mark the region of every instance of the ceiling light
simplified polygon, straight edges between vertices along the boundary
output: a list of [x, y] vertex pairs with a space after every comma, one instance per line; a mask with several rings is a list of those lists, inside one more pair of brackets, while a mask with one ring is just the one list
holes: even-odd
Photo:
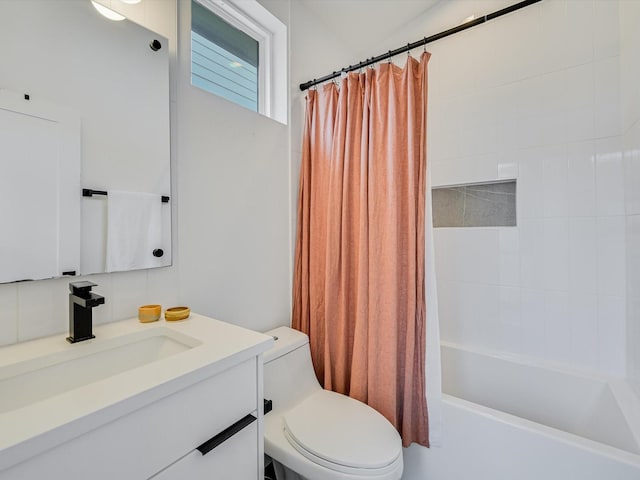
[[130, 4], [135, 4], [140, 3], [141, 0], [119, 0], [123, 3]]
[[93, 0], [91, 2], [96, 10], [105, 17], [110, 20], [117, 21], [125, 20], [125, 16], [122, 15]]

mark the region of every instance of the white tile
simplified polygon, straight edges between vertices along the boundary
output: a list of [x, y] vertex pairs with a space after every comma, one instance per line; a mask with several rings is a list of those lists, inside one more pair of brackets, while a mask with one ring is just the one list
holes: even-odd
[[16, 343], [18, 339], [17, 292], [17, 283], [0, 284], [0, 346]]
[[473, 166], [471, 182], [483, 182], [497, 180], [497, 160], [496, 155], [492, 153], [493, 154], [475, 155], [468, 159]]
[[623, 215], [625, 211], [624, 174], [622, 139], [619, 137], [606, 138], [596, 141], [596, 195], [597, 213], [600, 216], [611, 215]]
[[150, 303], [147, 290], [147, 274], [145, 270], [139, 270], [139, 271], [112, 273], [112, 294], [111, 302], [112, 306], [112, 320], [117, 321], [137, 317], [138, 306]]
[[543, 198], [543, 215], [546, 217], [566, 217], [568, 213], [568, 198], [567, 194], [568, 188], [568, 165], [565, 145], [547, 148], [543, 153], [543, 182], [542, 186]]
[[573, 217], [569, 219], [569, 279], [568, 286], [570, 291], [575, 292], [586, 292], [590, 294], [596, 294], [598, 285], [597, 278], [597, 240], [596, 219], [593, 217]]
[[596, 212], [596, 193], [595, 170], [595, 144], [592, 140], [587, 142], [571, 143], [567, 146], [568, 168], [568, 197], [569, 215], [574, 216], [593, 216]]
[[514, 179], [518, 177], [518, 167], [517, 163], [513, 162], [507, 163], [499, 163], [497, 167], [498, 167], [498, 179]]
[[515, 287], [500, 287], [499, 292], [499, 297], [500, 343], [497, 345], [500, 350], [518, 354], [522, 354], [522, 344], [521, 307], [521, 300], [520, 289]]
[[492, 285], [465, 283], [462, 290], [463, 296], [457, 300], [462, 302], [462, 314], [464, 325], [466, 331], [465, 335], [470, 343], [476, 345], [494, 350], [499, 348], [500, 340], [499, 299], [499, 287]]
[[449, 255], [452, 278], [462, 281], [497, 285], [499, 278], [499, 247], [498, 230], [493, 228], [460, 228], [451, 230], [450, 236]]
[[547, 358], [555, 361], [571, 363], [571, 348], [572, 342], [571, 319], [569, 315], [569, 298], [567, 292], [556, 292], [546, 291], [544, 295], [545, 321], [545, 343]]
[[595, 108], [593, 104], [587, 106], [570, 109], [566, 111], [566, 140], [570, 142], [594, 139], [595, 134]]
[[461, 309], [461, 304], [458, 300], [462, 297], [458, 282], [446, 280], [438, 278], [438, 311], [440, 323], [440, 332], [442, 340], [460, 343], [466, 343], [465, 331]]
[[626, 366], [628, 379], [635, 387], [638, 393], [640, 393], [640, 303], [640, 297], [627, 299], [627, 331], [626, 329], [627, 362]]
[[624, 295], [625, 289], [625, 265], [626, 261], [625, 256], [625, 238], [626, 222], [624, 216], [617, 216], [613, 217], [597, 217], [598, 280], [598, 291], [599, 295], [610, 296], [619, 296]]
[[568, 222], [567, 218], [550, 218], [543, 221], [544, 234], [543, 255], [543, 263], [544, 267], [543, 278], [545, 288], [552, 290], [565, 291], [568, 289], [569, 266], [569, 235]]
[[[543, 2], [539, 11], [539, 15], [538, 26], [544, 25], [544, 29], [545, 35], [537, 35], [537, 42], [540, 48], [541, 58], [540, 66], [545, 72], [557, 70], [566, 64], [566, 50], [567, 42], [571, 36], [566, 28], [567, 24], [567, 6], [566, 2]], [[520, 32], [515, 32], [517, 36]]]
[[595, 126], [595, 133], [597, 137], [607, 137], [621, 134], [620, 84], [619, 73], [619, 56], [596, 61], [594, 67]]
[[535, 289], [521, 289], [521, 313], [522, 335], [522, 354], [540, 358], [545, 358], [546, 354], [545, 341], [545, 312], [544, 291]]
[[594, 293], [578, 292], [570, 293], [569, 302], [569, 313], [571, 321], [572, 339], [571, 349], [572, 359], [572, 363], [579, 368], [594, 370], [598, 370], [598, 308], [597, 297]]
[[438, 289], [439, 313], [441, 320], [441, 335], [444, 340], [494, 349], [500, 334], [499, 330], [498, 297], [498, 287], [471, 283], [446, 281], [439, 282]]
[[520, 286], [520, 254], [519, 239], [520, 233], [517, 227], [504, 227], [499, 229], [499, 284], [503, 286]]
[[545, 263], [544, 256], [545, 251], [544, 244], [544, 224], [542, 219], [522, 219], [519, 223], [519, 240], [521, 269], [520, 280], [521, 286], [534, 289], [541, 289], [545, 287], [544, 267]]
[[68, 287], [69, 279], [54, 279], [20, 283], [18, 287], [18, 342], [46, 336], [68, 332]]
[[570, 34], [565, 37], [566, 46], [562, 47], [566, 52], [566, 59], [567, 65], [579, 65], [593, 60], [593, 40], [594, 30], [597, 24], [597, 20], [594, 16], [593, 0], [585, 0], [573, 1], [564, 2], [567, 6], [567, 18], [571, 26]]
[[442, 280], [453, 280], [450, 268], [449, 253], [448, 244], [449, 246], [449, 238], [452, 228], [437, 228], [433, 230], [434, 236], [434, 249], [435, 257], [436, 275], [439, 283]]
[[579, 108], [592, 106], [594, 102], [594, 67], [592, 62], [569, 68], [566, 71], [567, 90], [566, 93], [566, 108], [570, 110]]
[[148, 293], [147, 302], [154, 304], [162, 304], [163, 310], [172, 306], [176, 306], [180, 303], [177, 267], [166, 267], [147, 270]]
[[598, 296], [598, 305], [599, 366], [601, 370], [614, 375], [624, 376], [626, 369], [626, 331], [625, 302], [624, 297], [612, 296]]
[[619, 51], [619, 37], [620, 33], [619, 28], [620, 21], [619, 14], [619, 2], [607, 0], [596, 0], [594, 3], [594, 14], [597, 21], [597, 28], [594, 29], [594, 59], [600, 59], [618, 55]]
[[523, 82], [516, 82], [509, 84], [500, 86], [494, 90], [494, 97], [496, 104], [496, 149], [499, 151], [512, 151], [519, 147], [519, 140], [520, 124], [519, 119], [521, 115], [520, 110], [520, 105], [523, 95]]
[[625, 135], [624, 169], [625, 185], [625, 202], [626, 214], [631, 215], [640, 214], [640, 121], [637, 121], [633, 129]]
[[[640, 215], [631, 215], [626, 217], [626, 284], [628, 297], [640, 298]], [[640, 318], [637, 320], [640, 322]]]
[[568, 86], [566, 102], [567, 108], [566, 112], [567, 126], [567, 141], [571, 142], [574, 141], [590, 139], [594, 136], [595, 117], [594, 98], [594, 74], [593, 63], [588, 63], [568, 69], [566, 73]]
[[565, 111], [559, 112], [546, 113], [538, 117], [539, 145], [552, 145], [565, 144], [567, 140], [567, 120], [566, 109]]
[[537, 148], [522, 151], [519, 160], [519, 174], [517, 188], [517, 214], [519, 219], [530, 218], [537, 218], [542, 217], [543, 211], [543, 202], [540, 201], [540, 189], [543, 184], [543, 162], [542, 157], [543, 149]]

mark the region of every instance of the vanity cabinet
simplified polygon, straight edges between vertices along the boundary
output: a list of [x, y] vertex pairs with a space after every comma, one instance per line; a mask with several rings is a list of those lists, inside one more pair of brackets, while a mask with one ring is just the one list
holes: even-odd
[[[263, 477], [262, 384], [262, 353], [269, 345], [262, 340], [262, 345], [240, 355], [230, 355], [217, 361], [214, 373], [209, 376], [203, 375], [204, 367], [170, 381], [173, 393], [155, 395], [155, 401], [148, 402], [150, 391], [127, 398], [119, 405], [114, 405], [77, 420], [95, 426], [84, 433], [58, 444], [0, 472], [0, 480], [31, 480], [47, 478], [70, 480], [111, 480], [115, 479], [132, 480], [190, 480], [209, 479], [257, 480]], [[204, 455], [198, 448], [216, 436], [214, 443], [220, 443]], [[58, 427], [51, 435], [65, 436], [65, 430], [75, 428], [72, 422]], [[230, 437], [228, 428], [240, 423], [240, 428]], [[46, 438], [46, 434], [31, 441], [35, 449], [39, 448], [38, 441]], [[120, 406], [126, 407], [127, 414], [117, 416]], [[117, 417], [105, 423], [103, 415], [115, 415]], [[155, 388], [161, 391], [167, 385], [159, 384]], [[155, 375], [154, 370], [150, 368], [148, 375]], [[53, 409], [50, 416], [55, 417], [56, 413]]]

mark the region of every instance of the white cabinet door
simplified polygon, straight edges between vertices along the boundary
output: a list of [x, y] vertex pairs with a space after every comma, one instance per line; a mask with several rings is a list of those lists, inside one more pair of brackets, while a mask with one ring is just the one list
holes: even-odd
[[175, 463], [151, 478], [155, 480], [258, 480], [260, 476], [258, 461], [258, 445], [257, 422], [254, 422], [204, 455], [196, 449]]

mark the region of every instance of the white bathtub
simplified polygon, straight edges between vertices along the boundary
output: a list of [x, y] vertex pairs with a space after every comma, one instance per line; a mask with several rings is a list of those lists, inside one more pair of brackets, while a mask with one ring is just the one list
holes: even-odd
[[473, 351], [454, 344], [443, 343], [442, 350], [444, 446], [427, 450], [411, 447], [405, 454], [406, 472], [421, 472], [407, 477], [428, 480], [640, 480], [640, 401], [625, 382], [594, 378], [581, 374]]

